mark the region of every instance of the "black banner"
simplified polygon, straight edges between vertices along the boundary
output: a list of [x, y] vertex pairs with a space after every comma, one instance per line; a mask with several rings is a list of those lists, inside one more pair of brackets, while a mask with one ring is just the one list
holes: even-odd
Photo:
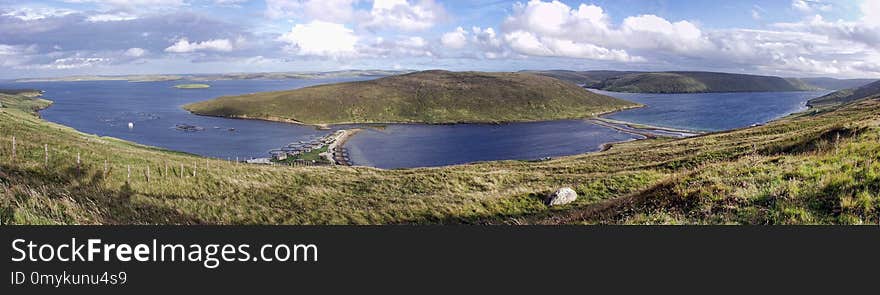
[[98, 226], [78, 227], [0, 226], [4, 271], [3, 294], [59, 293], [124, 294], [147, 292], [193, 292], [249, 293], [261, 290], [281, 290], [283, 294], [381, 291], [469, 293], [479, 290], [490, 292], [563, 289], [587, 291], [602, 287], [620, 291], [658, 288], [707, 286], [739, 288], [760, 282], [782, 283], [813, 290], [829, 287], [836, 291], [871, 285], [851, 284], [816, 284], [844, 277], [848, 282], [870, 282], [880, 261], [880, 227], [507, 227], [387, 226], [383, 227], [155, 226]]

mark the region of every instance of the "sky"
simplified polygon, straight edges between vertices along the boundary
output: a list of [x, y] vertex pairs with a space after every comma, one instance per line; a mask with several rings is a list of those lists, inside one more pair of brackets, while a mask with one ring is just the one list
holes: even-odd
[[562, 1], [533, 0], [529, 1], [355, 0], [56, 0], [34, 1], [0, 0], [0, 79], [78, 75], [167, 74], [292, 71], [330, 71], [350, 69], [374, 69], [511, 71], [553, 69], [580, 70], [701, 70], [797, 77], [880, 78], [880, 0], [677, 1], [673, 0]]

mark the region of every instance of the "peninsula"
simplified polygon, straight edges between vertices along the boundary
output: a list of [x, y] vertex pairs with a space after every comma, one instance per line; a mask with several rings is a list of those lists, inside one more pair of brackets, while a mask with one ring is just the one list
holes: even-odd
[[374, 80], [321, 85], [293, 90], [250, 94], [238, 96], [227, 96], [183, 106], [189, 111], [201, 115], [271, 120], [315, 125], [349, 123], [424, 123], [435, 124], [458, 123], [491, 123], [586, 118], [609, 112], [636, 107], [641, 105], [608, 96], [593, 93], [574, 84], [554, 78], [526, 73], [454, 72], [433, 70], [386, 77]]

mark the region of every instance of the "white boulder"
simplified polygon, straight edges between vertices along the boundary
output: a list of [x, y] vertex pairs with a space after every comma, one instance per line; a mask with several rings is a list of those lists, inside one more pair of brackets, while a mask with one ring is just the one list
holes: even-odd
[[575, 201], [578, 197], [576, 192], [572, 188], [568, 187], [564, 187], [557, 190], [557, 191], [550, 195], [546, 202], [548, 206], [555, 206], [567, 204]]

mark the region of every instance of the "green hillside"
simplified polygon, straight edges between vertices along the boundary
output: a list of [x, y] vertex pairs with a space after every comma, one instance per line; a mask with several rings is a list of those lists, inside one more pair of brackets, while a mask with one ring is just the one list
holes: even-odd
[[807, 104], [814, 107], [823, 107], [848, 103], [854, 101], [877, 95], [880, 91], [880, 81], [876, 81], [874, 82], [857, 88], [841, 90], [818, 98], [809, 100]]
[[186, 105], [186, 109], [194, 113], [204, 115], [246, 118], [254, 118], [310, 124], [408, 122], [435, 123], [532, 121], [589, 117], [602, 113], [639, 106], [637, 104], [606, 96], [592, 93], [576, 85], [552, 78], [524, 73], [504, 73], [425, 71], [365, 81], [322, 85], [293, 90], [222, 97], [207, 101]]
[[609, 78], [595, 85], [599, 89], [622, 92], [657, 93], [686, 93], [709, 92], [756, 92], [809, 90], [793, 84], [783, 78], [766, 76], [705, 72], [663, 72], [661, 73], [638, 73]]
[[[503, 161], [433, 168], [386, 170], [362, 167], [296, 167], [243, 165], [148, 147], [116, 139], [85, 134], [40, 119], [32, 114], [33, 104], [48, 105], [27, 97], [5, 95], [0, 113], [0, 224], [296, 224], [497, 223], [595, 223], [782, 224], [877, 224], [880, 207], [880, 166], [875, 163], [880, 157], [880, 102], [873, 99], [802, 113], [761, 126], [682, 139], [654, 139], [616, 144], [607, 151], [557, 158], [543, 162]], [[580, 196], [573, 204], [550, 208], [543, 205], [543, 196], [562, 186], [572, 186]], [[17, 153], [12, 157], [12, 137], [16, 137]]]
[[874, 79], [840, 79], [825, 77], [816, 77], [814, 78], [789, 78], [789, 80], [797, 80], [811, 87], [828, 90], [838, 90], [855, 88], [869, 84], [877, 80]]
[[586, 87], [609, 91], [626, 92], [657, 93], [731, 92], [803, 91], [825, 89], [842, 89], [860, 86], [871, 82], [864, 79], [806, 78], [788, 78], [712, 72], [644, 72], [622, 71], [581, 71], [550, 70], [546, 71], [527, 71], [532, 73], [556, 78], [582, 85]]

